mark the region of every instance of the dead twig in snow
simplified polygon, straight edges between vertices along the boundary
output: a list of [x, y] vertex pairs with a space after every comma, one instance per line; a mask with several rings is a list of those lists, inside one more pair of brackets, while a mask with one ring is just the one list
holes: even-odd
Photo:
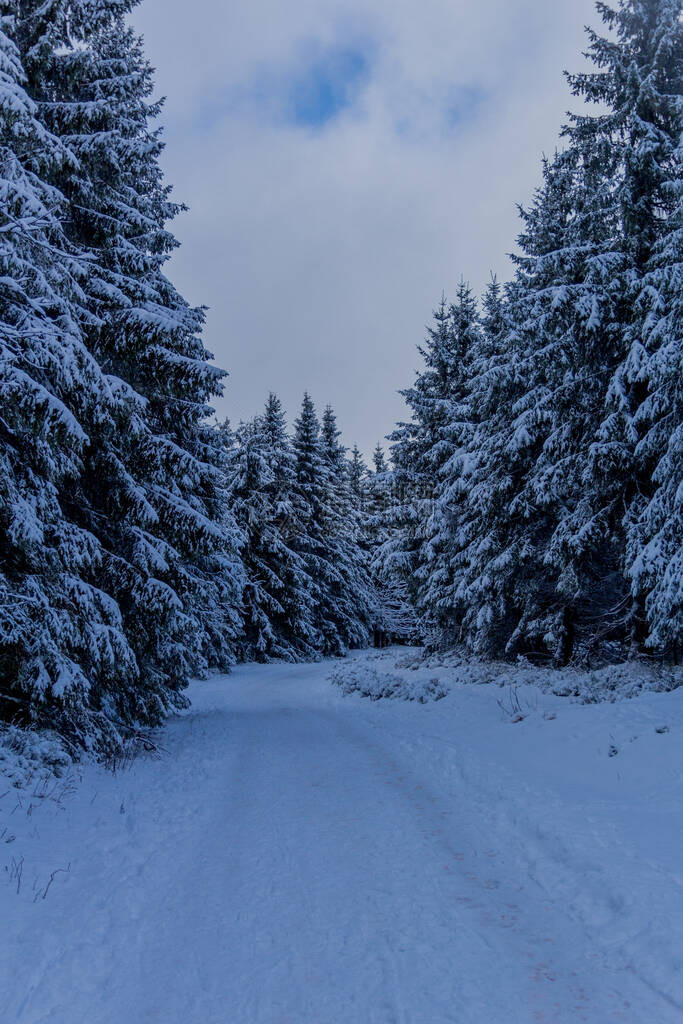
[[61, 873], [70, 873], [70, 862], [66, 869], [57, 869], [52, 872], [45, 888], [42, 894], [39, 891], [34, 898], [34, 903], [40, 898], [45, 901], [49, 890], [57, 875]]

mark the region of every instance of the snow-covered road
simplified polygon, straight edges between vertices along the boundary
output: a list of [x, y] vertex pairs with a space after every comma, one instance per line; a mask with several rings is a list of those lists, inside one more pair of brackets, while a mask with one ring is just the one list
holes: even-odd
[[[551, 775], [534, 790], [524, 760], [557, 723], [539, 717], [514, 758], [522, 732], [500, 720], [494, 687], [464, 687], [436, 705], [344, 699], [326, 680], [329, 665], [244, 667], [228, 677], [194, 685], [192, 711], [170, 723], [162, 740], [168, 752], [161, 760], [141, 762], [115, 777], [89, 767], [76, 791], [56, 801], [39, 801], [8, 794], [0, 805], [17, 839], [0, 850], [10, 870], [1, 894], [0, 1020], [5, 1024], [391, 1024], [531, 1024], [538, 1021], [651, 1024], [683, 1021], [681, 982], [671, 976], [677, 961], [658, 967], [634, 963], [630, 907], [622, 904], [633, 885], [649, 889], [653, 920], [638, 923], [650, 951], [675, 939], [657, 913], [677, 914], [683, 903], [675, 821], [668, 858], [642, 866], [623, 844], [619, 813], [601, 821], [598, 808], [611, 806], [608, 793], [587, 809], [576, 779], [578, 798], [566, 801]], [[11, 856], [21, 865], [21, 891], [11, 875]], [[55, 877], [44, 900], [41, 895], [53, 870], [68, 868]], [[680, 716], [681, 701], [673, 694], [663, 696]], [[564, 705], [573, 715], [595, 711]]]

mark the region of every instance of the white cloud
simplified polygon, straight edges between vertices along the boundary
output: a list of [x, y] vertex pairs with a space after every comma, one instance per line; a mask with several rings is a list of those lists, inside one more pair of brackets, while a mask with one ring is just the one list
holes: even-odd
[[[376, 0], [371, 9], [359, 0], [292, 0], [287, 6], [266, 0], [224, 5], [216, 0], [192, 0], [192, 22], [181, 0], [146, 0], [134, 22], [145, 34], [160, 90], [168, 96], [164, 117], [169, 145], [163, 163], [179, 197], [192, 208], [175, 226], [182, 245], [170, 273], [190, 301], [210, 305], [206, 342], [232, 374], [220, 414], [253, 414], [271, 388], [278, 391], [293, 415], [306, 387], [320, 405], [332, 401], [349, 444], [357, 441], [368, 451], [404, 412], [396, 390], [411, 383], [418, 361], [415, 349], [442, 289], [451, 294], [462, 273], [481, 289], [491, 268], [504, 277], [518, 227], [515, 202], [528, 200], [538, 180], [541, 151], [551, 151], [570, 98], [561, 69], [581, 66], [582, 24], [598, 20], [589, 0], [493, 0], [467, 5], [459, 0]], [[306, 46], [331, 47], [372, 39], [373, 57], [369, 79], [351, 107], [320, 131], [287, 122], [276, 96], [259, 93], [259, 83], [299, 75]], [[455, 125], [447, 116], [455, 108]]]

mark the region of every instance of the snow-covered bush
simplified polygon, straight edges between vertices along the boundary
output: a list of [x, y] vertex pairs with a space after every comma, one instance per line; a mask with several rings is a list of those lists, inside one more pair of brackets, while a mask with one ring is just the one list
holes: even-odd
[[345, 696], [356, 693], [375, 701], [382, 699], [399, 699], [424, 703], [440, 700], [447, 695], [449, 687], [443, 684], [440, 679], [432, 674], [428, 676], [401, 671], [389, 671], [393, 659], [380, 656], [370, 660], [359, 660], [353, 659], [335, 666], [329, 677], [330, 681], [339, 686]]
[[419, 677], [438, 671], [443, 684], [449, 688], [461, 684], [481, 684], [494, 683], [501, 688], [531, 685], [546, 693], [573, 698], [583, 703], [611, 702], [636, 696], [643, 692], [668, 692], [683, 686], [683, 668], [638, 660], [591, 670], [571, 668], [536, 667], [522, 658], [514, 666], [504, 662], [484, 662], [467, 658], [459, 650], [441, 654], [427, 654], [422, 650], [398, 656], [394, 662], [396, 670], [416, 673]]
[[636, 661], [589, 671], [570, 668], [558, 669], [537, 667], [522, 659], [514, 666], [501, 662], [486, 662], [464, 657], [461, 653], [429, 654], [422, 649], [407, 652], [385, 651], [365, 659], [352, 659], [335, 666], [329, 677], [331, 682], [339, 686], [344, 694], [359, 693], [374, 700], [389, 698], [425, 702], [442, 699], [456, 686], [492, 684], [512, 692], [523, 686], [534, 686], [542, 692], [570, 698], [584, 704], [608, 702], [632, 698], [644, 692], [667, 692], [683, 686], [683, 668]]
[[0, 728], [0, 774], [15, 787], [22, 788], [38, 778], [52, 776], [62, 776], [72, 765], [72, 760], [61, 739], [56, 733], [48, 731], [38, 732], [10, 726]]

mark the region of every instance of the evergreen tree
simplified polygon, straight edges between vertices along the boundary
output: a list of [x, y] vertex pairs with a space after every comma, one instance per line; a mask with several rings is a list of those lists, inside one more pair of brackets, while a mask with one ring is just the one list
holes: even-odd
[[384, 450], [379, 441], [373, 453], [373, 465], [375, 474], [379, 475], [385, 473], [387, 470], [387, 465]]
[[189, 677], [211, 663], [229, 663], [239, 592], [236, 533], [222, 518], [222, 475], [213, 433], [205, 424], [210, 399], [220, 388], [220, 372], [210, 366], [199, 336], [204, 313], [189, 308], [163, 274], [163, 267], [176, 243], [165, 224], [180, 208], [171, 202], [158, 165], [162, 145], [153, 124], [160, 106], [149, 102], [153, 79], [139, 40], [123, 21], [133, 3], [24, 0], [16, 31], [27, 75], [27, 88], [42, 123], [72, 153], [72, 159], [50, 169], [49, 182], [64, 194], [69, 204], [63, 222], [69, 243], [89, 260], [81, 329], [87, 348], [104, 372], [112, 399], [109, 411], [94, 410], [83, 455], [83, 468], [71, 496], [71, 513], [82, 528], [97, 539], [103, 552], [95, 581], [122, 615], [127, 638], [134, 650], [139, 674], [129, 673], [124, 683], [91, 690], [89, 700], [103, 723], [157, 723], [167, 708], [185, 704], [181, 691]]
[[[343, 447], [339, 443], [334, 414], [328, 408], [322, 432], [311, 397], [305, 394], [300, 415], [295, 424], [294, 449], [296, 460], [296, 492], [302, 507], [306, 509], [297, 540], [297, 550], [302, 556], [313, 585], [315, 635], [319, 641], [321, 654], [343, 655], [350, 646], [361, 646], [367, 642], [368, 618], [368, 598], [362, 578], [359, 574], [357, 558], [351, 548], [350, 524], [344, 520], [345, 496], [348, 484]], [[341, 472], [344, 476], [335, 480], [334, 472]]]
[[284, 618], [278, 621], [278, 629], [299, 659], [313, 656], [317, 648], [313, 635], [313, 585], [303, 560], [296, 550], [296, 538], [300, 535], [307, 508], [297, 495], [296, 480], [296, 459], [291, 440], [287, 433], [285, 417], [279, 397], [270, 393], [261, 422], [269, 465], [274, 477], [268, 489], [271, 507], [274, 536], [271, 547], [275, 560], [275, 570], [283, 584], [279, 592], [279, 599], [284, 611]]
[[439, 443], [446, 420], [447, 402], [455, 366], [451, 312], [443, 296], [440, 305], [434, 313], [434, 326], [429, 328], [425, 345], [417, 349], [425, 362], [425, 369], [417, 374], [414, 386], [402, 392], [413, 418], [408, 422], [400, 423], [390, 437], [392, 444], [392, 486], [395, 497], [385, 519], [387, 538], [376, 555], [376, 569], [382, 574], [395, 577], [406, 589], [409, 599], [414, 606], [418, 606], [419, 582], [416, 573], [420, 565], [424, 542], [429, 532], [428, 522], [432, 511], [432, 501], [435, 489], [433, 454]]
[[506, 313], [509, 326], [499, 355], [494, 354], [485, 379], [496, 381], [498, 411], [480, 436], [483, 489], [474, 493], [484, 498], [471, 576], [468, 584], [469, 622], [477, 623], [476, 647], [495, 654], [526, 653], [568, 661], [582, 614], [586, 642], [592, 642], [596, 619], [606, 619], [609, 608], [618, 604], [624, 587], [612, 517], [590, 519], [587, 510], [592, 499], [602, 500], [604, 480], [588, 488], [585, 473], [604, 406], [610, 359], [618, 346], [614, 276], [623, 266], [618, 257], [604, 258], [613, 244], [614, 219], [596, 204], [600, 182], [592, 181], [591, 172], [572, 151], [544, 164], [544, 182], [531, 209], [521, 211], [524, 223], [514, 285], [510, 290]]
[[462, 458], [471, 431], [467, 395], [470, 367], [479, 343], [480, 328], [477, 304], [468, 285], [461, 281], [455, 303], [449, 306], [444, 297], [434, 315], [436, 324], [428, 332], [426, 343], [420, 350], [426, 367], [418, 374], [415, 386], [403, 393], [414, 417], [410, 423], [401, 425], [392, 437], [393, 483], [401, 501], [389, 515], [389, 537], [379, 553], [383, 569], [401, 580], [421, 620], [420, 629], [429, 642], [440, 643], [447, 633], [453, 642], [455, 627], [449, 534], [455, 529], [455, 478], [467, 471], [467, 460]]
[[677, 165], [678, 177], [672, 167], [671, 193], [679, 193], [678, 201], [667, 222], [667, 230], [655, 248], [644, 279], [642, 312], [644, 345], [646, 352], [641, 371], [641, 382], [647, 393], [633, 416], [639, 439], [635, 454], [643, 474], [652, 483], [632, 510], [627, 561], [635, 595], [645, 595], [650, 647], [676, 652], [683, 639], [683, 386], [683, 204], [680, 185], [680, 165]]
[[357, 510], [362, 513], [365, 497], [365, 485], [368, 473], [368, 469], [358, 446], [354, 444], [348, 464], [347, 470], [352, 494], [356, 503]]
[[391, 546], [395, 529], [393, 511], [396, 504], [393, 475], [388, 466], [382, 445], [378, 443], [373, 454], [374, 471], [366, 477], [362, 521], [362, 533], [364, 547], [370, 567], [372, 594], [371, 621], [375, 644], [381, 646], [392, 641], [413, 641], [417, 639], [417, 626], [415, 614], [409, 600], [407, 584], [404, 578], [388, 567], [384, 557], [385, 553]]
[[85, 713], [92, 692], [106, 685], [116, 686], [137, 675], [136, 659], [124, 634], [119, 607], [95, 584], [105, 555], [99, 542], [73, 515], [72, 494], [82, 471], [93, 424], [110, 418], [116, 401], [109, 383], [83, 344], [80, 322], [85, 313], [84, 265], [61, 229], [66, 214], [64, 197], [47, 180], [74, 163], [73, 154], [44, 128], [25, 89], [26, 78], [16, 44], [16, 19], [5, 16], [0, 20], [0, 180], [2, 208], [0, 307], [0, 566], [0, 716], [27, 723], [50, 724], [84, 745], [95, 725]]
[[323, 414], [321, 435], [324, 456], [330, 475], [329, 503], [333, 516], [328, 541], [332, 560], [341, 579], [335, 598], [335, 603], [346, 620], [346, 646], [362, 647], [367, 644], [373, 598], [368, 564], [363, 552], [361, 511], [354, 493], [345, 449], [339, 441], [342, 432], [338, 430], [336, 416], [329, 404]]
[[681, 339], [682, 188], [683, 178], [680, 150], [683, 121], [683, 5], [680, 0], [641, 0], [603, 9], [603, 18], [618, 37], [615, 46], [593, 34], [591, 51], [603, 74], [576, 78], [575, 91], [608, 105], [613, 113], [612, 123], [597, 121], [576, 124], [579, 136], [609, 144], [616, 152], [620, 168], [617, 190], [623, 224], [624, 244], [631, 260], [626, 327], [627, 354], [611, 381], [610, 395], [611, 415], [604, 432], [615, 436], [633, 458], [632, 485], [627, 491], [627, 566], [632, 585], [631, 631], [634, 641], [646, 639], [651, 647], [669, 650], [683, 639], [682, 536], [683, 509], [681, 505], [683, 406], [683, 343]]
[[272, 556], [279, 540], [273, 528], [273, 518], [267, 491], [274, 478], [268, 459], [268, 453], [259, 419], [240, 425], [236, 433], [229, 490], [231, 510], [244, 534], [243, 560], [245, 573], [245, 583], [243, 591], [242, 632], [239, 654], [242, 660], [266, 661], [276, 658], [291, 660], [289, 644], [271, 621], [285, 612], [277, 596], [283, 590], [283, 582], [271, 567]]
[[312, 583], [302, 558], [292, 547], [292, 538], [297, 536], [302, 511], [294, 493], [295, 474], [293, 453], [286, 432], [284, 415], [279, 398], [271, 393], [262, 416], [240, 426], [232, 449], [229, 505], [244, 535], [243, 558], [246, 579], [243, 597], [243, 627], [239, 653], [243, 660], [267, 661], [279, 658], [290, 662], [316, 655], [312, 604]]
[[[448, 552], [464, 614], [464, 637], [483, 653], [534, 653], [567, 662], [578, 645], [585, 654], [609, 651], [609, 643], [643, 642], [647, 616], [661, 606], [669, 626], [651, 632], [651, 643], [672, 642], [680, 627], [680, 594], [676, 583], [680, 517], [675, 504], [676, 446], [676, 352], [662, 271], [662, 252], [675, 252], [677, 183], [680, 172], [680, 2], [622, 0], [617, 11], [598, 5], [604, 19], [618, 34], [615, 42], [592, 33], [590, 54], [599, 71], [569, 78], [576, 94], [601, 103], [605, 113], [576, 116], [565, 130], [569, 148], [544, 167], [544, 185], [524, 220], [515, 280], [508, 290], [506, 336], [486, 357], [488, 365], [472, 366], [472, 408], [485, 417], [476, 431], [468, 495], [449, 532], [461, 537], [461, 549]], [[657, 353], [665, 337], [665, 369], [662, 377]], [[627, 571], [630, 561], [634, 595], [629, 602]]]
[[[519, 462], [520, 448], [512, 426], [514, 405], [524, 388], [518, 353], [511, 348], [510, 327], [510, 304], [514, 289], [509, 284], [504, 291], [494, 278], [485, 293], [479, 348], [472, 356], [469, 401], [473, 430], [467, 449], [467, 472], [455, 474], [454, 481], [457, 515], [449, 529], [449, 554], [453, 576], [452, 603], [460, 629], [460, 640], [477, 653], [486, 656], [500, 656], [515, 625], [510, 585], [515, 575], [515, 563], [499, 556], [505, 550], [507, 531], [514, 526], [509, 514], [509, 505], [515, 482], [521, 478], [523, 469]], [[448, 478], [443, 500], [452, 504], [451, 482]]]
[[436, 431], [436, 439], [428, 455], [430, 469], [434, 480], [434, 494], [431, 511], [425, 525], [425, 539], [416, 569], [418, 583], [417, 607], [422, 618], [424, 634], [432, 634], [439, 643], [453, 644], [459, 633], [461, 615], [457, 605], [457, 584], [453, 574], [453, 548], [458, 542], [464, 495], [469, 481], [474, 412], [470, 400], [473, 366], [481, 347], [481, 328], [477, 303], [468, 285], [461, 281], [455, 301], [450, 308], [451, 354], [452, 365], [446, 400], [441, 405], [442, 421]]
[[[621, 272], [612, 274], [612, 293], [618, 295], [615, 316], [619, 336], [614, 359], [604, 361], [609, 373], [607, 408], [591, 448], [590, 500], [580, 527], [589, 522], [603, 522], [622, 547], [624, 532], [630, 541], [632, 563], [640, 561], [639, 523], [646, 506], [655, 498], [658, 482], [652, 479], [656, 452], [647, 443], [640, 445], [651, 414], [647, 364], [659, 342], [651, 336], [649, 314], [653, 292], [649, 273], [654, 268], [677, 203], [675, 180], [680, 178], [681, 92], [681, 0], [621, 0], [617, 9], [598, 5], [604, 22], [617, 36], [608, 40], [591, 31], [589, 54], [598, 71], [569, 77], [575, 94], [602, 105], [606, 112], [575, 117], [566, 131], [570, 146], [595, 173], [594, 206], [614, 224], [612, 244], [605, 247], [611, 264]], [[637, 569], [632, 572], [632, 600], [626, 610], [626, 626], [634, 649], [639, 649], [647, 635], [647, 591], [654, 581]]]
[[376, 554], [388, 539], [387, 518], [390, 514], [395, 503], [391, 495], [392, 483], [392, 475], [388, 467], [384, 451], [379, 442], [373, 453], [373, 470], [368, 472], [364, 488], [364, 535], [369, 549]]
[[326, 596], [340, 580], [330, 562], [326, 538], [331, 516], [327, 503], [330, 482], [329, 471], [323, 455], [320, 433], [320, 425], [314, 405], [309, 395], [305, 392], [299, 417], [296, 421], [293, 448], [296, 460], [295, 469], [295, 492], [297, 501], [303, 512], [294, 540], [297, 552], [301, 555], [312, 584], [311, 593], [313, 602], [312, 641], [317, 642], [320, 653], [342, 654], [344, 647], [337, 624], [330, 615]]

